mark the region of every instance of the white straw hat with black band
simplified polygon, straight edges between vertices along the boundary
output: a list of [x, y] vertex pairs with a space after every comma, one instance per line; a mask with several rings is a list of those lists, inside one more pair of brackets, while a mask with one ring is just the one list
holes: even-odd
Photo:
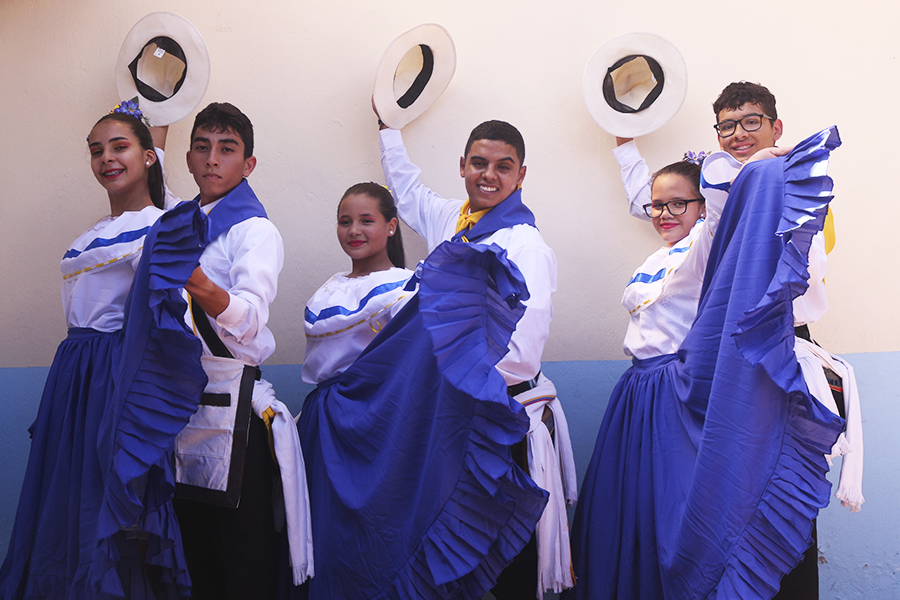
[[651, 133], [663, 125], [677, 113], [683, 103], [687, 89], [687, 68], [683, 56], [671, 42], [655, 34], [634, 32], [614, 38], [597, 50], [586, 64], [583, 81], [583, 92], [586, 105], [593, 119], [607, 132], [620, 137], [637, 137]]
[[120, 99], [138, 97], [141, 110], [155, 127], [168, 125], [186, 117], [199, 105], [207, 89], [210, 75], [210, 64], [208, 52], [202, 36], [190, 22], [176, 14], [168, 12], [157, 12], [146, 15], [134, 25], [121, 46], [115, 69], [116, 86]]
[[456, 55], [454, 43], [446, 29], [438, 24], [423, 24], [404, 33], [391, 42], [380, 61], [376, 73], [373, 95], [373, 101], [381, 121], [391, 128], [400, 129], [425, 112], [447, 88], [454, 74], [456, 65]]

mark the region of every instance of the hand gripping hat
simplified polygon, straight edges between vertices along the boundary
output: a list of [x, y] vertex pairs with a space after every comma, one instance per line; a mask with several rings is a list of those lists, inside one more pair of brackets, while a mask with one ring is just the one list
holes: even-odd
[[637, 137], [651, 133], [671, 119], [680, 109], [687, 91], [687, 68], [681, 53], [668, 40], [650, 33], [634, 32], [617, 37], [600, 47], [589, 60], [585, 68], [583, 86], [585, 102], [592, 117], [606, 132], [620, 137]]
[[120, 98], [129, 99], [138, 96], [140, 108], [154, 126], [163, 126], [179, 121], [191, 113], [201, 101], [209, 84], [210, 68], [208, 52], [203, 38], [192, 24], [177, 14], [166, 12], [155, 12], [147, 15], [137, 22], [128, 34], [121, 47], [115, 68], [116, 86]]
[[423, 24], [399, 36], [390, 44], [380, 60], [376, 73], [373, 100], [381, 120], [391, 128], [400, 129], [425, 112], [446, 89], [455, 71], [456, 63], [455, 47], [448, 31], [438, 24]]

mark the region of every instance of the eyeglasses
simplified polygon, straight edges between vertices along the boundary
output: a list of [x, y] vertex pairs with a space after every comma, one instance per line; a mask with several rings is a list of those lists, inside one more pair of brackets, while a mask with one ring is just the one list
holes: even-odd
[[763, 119], [775, 120], [762, 114], [754, 113], [744, 116], [740, 119], [734, 120], [729, 119], [718, 123], [713, 126], [716, 130], [719, 137], [724, 138], [732, 136], [735, 132], [739, 123], [745, 132], [751, 132], [759, 130], [762, 127]]
[[674, 200], [665, 203], [659, 202], [655, 202], [643, 205], [643, 208], [648, 217], [654, 218], [658, 218], [662, 216], [664, 209], [667, 209], [670, 215], [675, 216], [679, 216], [685, 213], [690, 202], [702, 202], [705, 198], [694, 198], [696, 199]]

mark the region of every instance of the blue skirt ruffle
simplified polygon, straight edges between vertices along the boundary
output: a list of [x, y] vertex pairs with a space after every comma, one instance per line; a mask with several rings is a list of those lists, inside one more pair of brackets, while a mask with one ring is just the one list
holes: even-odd
[[573, 527], [573, 554], [577, 584], [566, 598], [601, 599], [643, 599], [772, 598], [783, 575], [796, 566], [811, 542], [812, 520], [829, 499], [826, 455], [844, 424], [809, 395], [794, 354], [792, 300], [805, 291], [811, 237], [822, 228], [833, 183], [825, 173], [830, 152], [841, 143], [834, 127], [799, 144], [788, 157], [748, 164], [734, 183], [710, 253], [698, 315], [678, 354], [638, 362], [623, 375], [612, 396], [583, 485]]
[[523, 308], [517, 298], [528, 298], [521, 276], [499, 248], [448, 242], [435, 249], [422, 268], [420, 290], [345, 373], [317, 387], [307, 398], [298, 425], [307, 468], [317, 576], [309, 582], [309, 597], [352, 600], [385, 599], [479, 598], [529, 539], [548, 497], [511, 461], [508, 446], [522, 439], [529, 426], [522, 407], [508, 397], [504, 380], [493, 367], [503, 354]]

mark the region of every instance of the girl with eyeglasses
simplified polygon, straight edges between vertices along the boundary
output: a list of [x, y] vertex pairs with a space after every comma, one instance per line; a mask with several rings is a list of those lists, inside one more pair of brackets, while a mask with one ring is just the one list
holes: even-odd
[[622, 301], [631, 316], [624, 342], [624, 353], [640, 361], [674, 353], [687, 333], [695, 317], [707, 258], [727, 194], [707, 191], [712, 197], [708, 203], [700, 193], [700, 165], [685, 160], [663, 167], [651, 177], [651, 203], [643, 206], [654, 228], [665, 243], [636, 270], [626, 286]]
[[623, 301], [631, 316], [624, 348], [634, 361], [613, 390], [583, 482], [572, 530], [573, 565], [578, 584], [563, 599], [618, 600], [774, 597], [783, 578], [809, 546], [813, 518], [830, 496], [826, 459], [844, 424], [807, 389], [794, 347], [792, 301], [806, 290], [806, 266], [813, 236], [821, 228], [834, 184], [826, 174], [831, 151], [841, 144], [836, 128], [829, 128], [805, 140], [784, 156], [761, 154], [742, 165], [724, 150], [706, 158], [702, 168], [669, 165], [652, 180], [651, 202], [643, 207], [666, 244], [643, 263], [627, 285]]
[[611, 397], [583, 483], [572, 529], [573, 563], [578, 584], [563, 597], [584, 599], [619, 598], [663, 598], [653, 512], [653, 499], [657, 496], [650, 454], [642, 449], [652, 448], [650, 424], [658, 388], [672, 381], [671, 365], [678, 359], [676, 353], [696, 317], [706, 265], [718, 221], [728, 193], [704, 189], [707, 199], [700, 192], [701, 160], [691, 158], [663, 167], [651, 177], [651, 202], [642, 207], [666, 245], [649, 256], [627, 283], [622, 301], [631, 316], [624, 342], [624, 352], [632, 358], [633, 365], [622, 375]]

